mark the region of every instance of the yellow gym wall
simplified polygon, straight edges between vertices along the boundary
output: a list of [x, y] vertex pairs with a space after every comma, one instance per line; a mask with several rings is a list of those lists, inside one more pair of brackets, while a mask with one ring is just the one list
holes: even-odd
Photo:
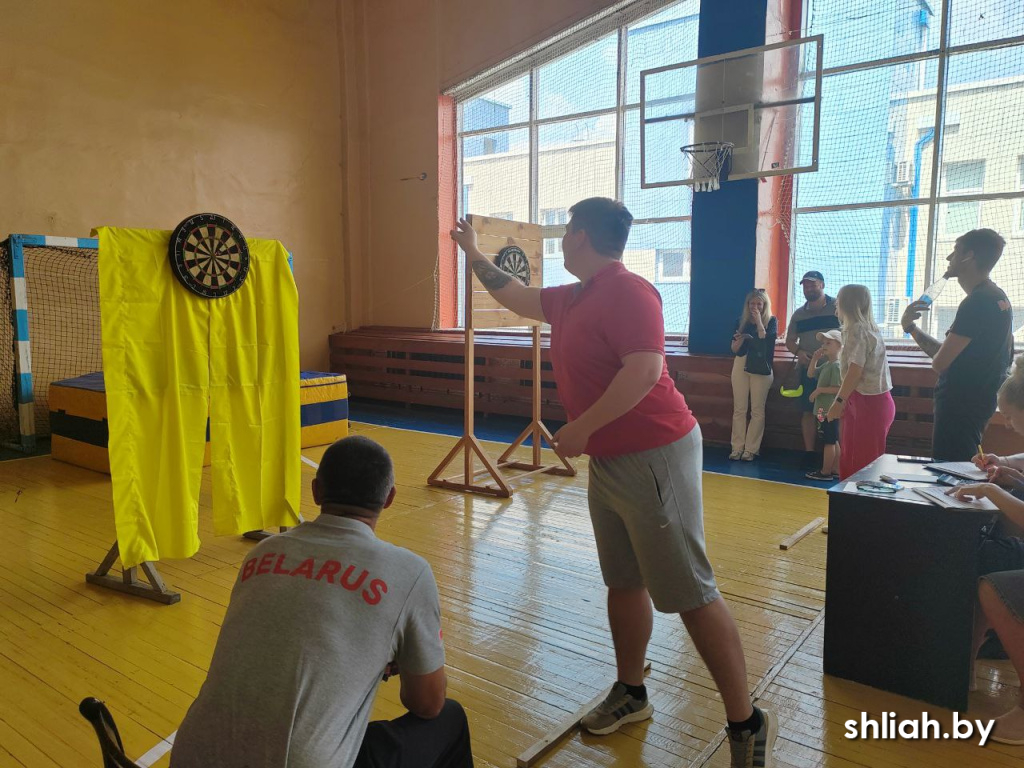
[[0, 0], [0, 177], [0, 238], [11, 232], [81, 237], [100, 224], [170, 229], [190, 213], [209, 210], [228, 215], [247, 236], [279, 238], [293, 253], [301, 303], [302, 367], [327, 370], [327, 333], [344, 326], [339, 112], [340, 98], [336, 0], [181, 0], [138, 3], [134, 0]]
[[351, 296], [350, 326], [371, 325], [430, 327], [434, 313], [434, 269], [437, 255], [438, 95], [442, 90], [614, 4], [611, 0], [339, 0], [339, 36], [343, 65], [343, 163], [347, 170], [345, 201], [347, 252], [366, 255], [348, 264], [350, 284], [358, 287]]
[[302, 365], [307, 369], [327, 367], [327, 335], [366, 324], [429, 327], [434, 315], [434, 268], [437, 254], [438, 94], [445, 88], [611, 5], [613, 0], [189, 0], [139, 3], [129, 0], [0, 0], [0, 22], [6, 31], [0, 61], [0, 237], [12, 232], [82, 237], [98, 224], [170, 228], [187, 215], [204, 209], [226, 214], [248, 235], [280, 239], [295, 255], [295, 273], [300, 292]]

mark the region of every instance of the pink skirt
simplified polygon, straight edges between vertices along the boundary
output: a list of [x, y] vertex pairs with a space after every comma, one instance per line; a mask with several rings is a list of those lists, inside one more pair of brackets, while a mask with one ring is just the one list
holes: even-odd
[[885, 453], [887, 436], [895, 416], [895, 405], [890, 392], [874, 395], [864, 395], [855, 391], [850, 396], [843, 413], [840, 437], [840, 476], [843, 480], [860, 470]]

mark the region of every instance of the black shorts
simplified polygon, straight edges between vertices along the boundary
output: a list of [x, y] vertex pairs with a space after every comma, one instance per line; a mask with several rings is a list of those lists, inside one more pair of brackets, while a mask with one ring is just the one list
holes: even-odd
[[818, 423], [818, 431], [825, 445], [833, 445], [839, 443], [839, 430], [840, 420], [830, 421], [826, 420]]
[[983, 538], [979, 551], [979, 575], [986, 575], [991, 573], [1024, 569], [1024, 540], [1016, 537], [1000, 535], [998, 532], [991, 536]]
[[814, 404], [809, 397], [817, 385], [817, 378], [812, 379], [808, 375], [808, 368], [801, 366], [800, 371], [800, 378], [803, 389], [802, 395], [797, 399], [799, 407], [802, 412], [814, 412]]

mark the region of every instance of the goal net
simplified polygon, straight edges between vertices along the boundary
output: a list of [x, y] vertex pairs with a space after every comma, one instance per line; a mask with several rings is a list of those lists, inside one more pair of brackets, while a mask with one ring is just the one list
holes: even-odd
[[[50, 435], [48, 393], [51, 382], [102, 370], [102, 357], [97, 251], [96, 240], [13, 235], [0, 243], [0, 316], [6, 319], [0, 325], [0, 443], [21, 446], [22, 440], [19, 419], [19, 386], [26, 373], [30, 374], [34, 404], [34, 434], [43, 437]], [[24, 326], [27, 321], [28, 351], [19, 351], [17, 338], [24, 338]], [[23, 267], [24, 281], [14, 280], [19, 260]], [[18, 354], [30, 369], [18, 371]]]

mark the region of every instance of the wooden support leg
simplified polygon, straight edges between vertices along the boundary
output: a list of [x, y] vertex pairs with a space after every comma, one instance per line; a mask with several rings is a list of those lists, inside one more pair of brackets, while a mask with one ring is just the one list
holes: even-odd
[[[533, 421], [503, 453], [498, 461], [498, 467], [534, 472], [538, 471], [548, 474], [574, 477], [577, 473], [575, 466], [554, 448], [552, 435], [542, 421]], [[513, 457], [514, 452], [532, 435], [533, 441], [533, 463], [515, 461]], [[545, 440], [559, 459], [560, 464], [545, 465], [540, 462], [540, 450]]]
[[[503, 498], [511, 498], [513, 491], [498, 466], [494, 464], [474, 435], [464, 435], [428, 478], [429, 485], [455, 490], [497, 496]], [[464, 470], [461, 476], [463, 482], [458, 482], [459, 476], [444, 478], [440, 477], [445, 470], [459, 455], [461, 450], [464, 461]], [[493, 486], [476, 482], [476, 477], [488, 473], [494, 482]], [[484, 469], [478, 472], [473, 468], [474, 456], [484, 465]]]
[[[243, 533], [243, 538], [256, 541], [261, 541], [276, 535], [274, 532], [265, 530], [256, 530]], [[277, 533], [283, 533], [290, 530], [290, 526], [280, 526]], [[300, 522], [304, 522], [301, 517], [300, 515]]]
[[[266, 530], [258, 530], [254, 531], [244, 532], [243, 537], [255, 541], [261, 541], [274, 535], [274, 533]], [[280, 526], [278, 530], [279, 533], [283, 533], [290, 529], [292, 526]], [[296, 513], [296, 515], [300, 524], [306, 521], [300, 513]]]
[[[181, 598], [180, 593], [170, 590], [160, 576], [153, 562], [144, 562], [140, 566], [123, 569], [120, 580], [110, 575], [110, 570], [119, 557], [119, 545], [115, 542], [98, 567], [96, 571], [86, 574], [86, 581], [91, 584], [141, 597], [165, 604], [173, 604], [179, 602]], [[138, 568], [141, 568], [149, 584], [138, 578]]]
[[[513, 489], [502, 473], [503, 468], [526, 470], [528, 475], [539, 472], [575, 477], [576, 469], [560, 454], [561, 465], [544, 466], [541, 462], [542, 439], [546, 438], [553, 448], [551, 435], [541, 421], [541, 336], [539, 323], [533, 325], [532, 384], [532, 422], [494, 464], [474, 435], [475, 376], [474, 365], [474, 293], [484, 291], [474, 276], [470, 262], [467, 258], [465, 266], [465, 296], [464, 300], [465, 320], [464, 387], [464, 434], [426, 481], [430, 485], [455, 490], [492, 495], [504, 498], [512, 497]], [[532, 463], [514, 461], [512, 455], [531, 435], [533, 439], [532, 448]], [[441, 477], [445, 470], [460, 454], [462, 459], [462, 477]], [[481, 484], [476, 478], [489, 474], [494, 484]], [[477, 458], [484, 468], [481, 472], [476, 469]]]
[[[574, 465], [559, 453], [553, 442], [552, 435], [541, 419], [541, 365], [540, 328], [536, 325], [533, 329], [533, 352], [532, 363], [533, 373], [532, 418], [530, 423], [514, 442], [501, 455], [498, 462], [498, 467], [565, 476], [576, 476], [577, 472]], [[532, 437], [532, 462], [515, 461], [513, 457], [514, 452], [528, 439]], [[541, 459], [541, 450], [545, 441], [557, 456], [561, 465], [543, 465]]]
[[577, 470], [574, 464], [559, 453], [553, 444], [553, 436], [542, 421], [537, 424], [543, 438], [552, 446], [562, 465], [563, 466], [549, 469], [547, 473], [550, 474], [575, 477], [577, 474]]

